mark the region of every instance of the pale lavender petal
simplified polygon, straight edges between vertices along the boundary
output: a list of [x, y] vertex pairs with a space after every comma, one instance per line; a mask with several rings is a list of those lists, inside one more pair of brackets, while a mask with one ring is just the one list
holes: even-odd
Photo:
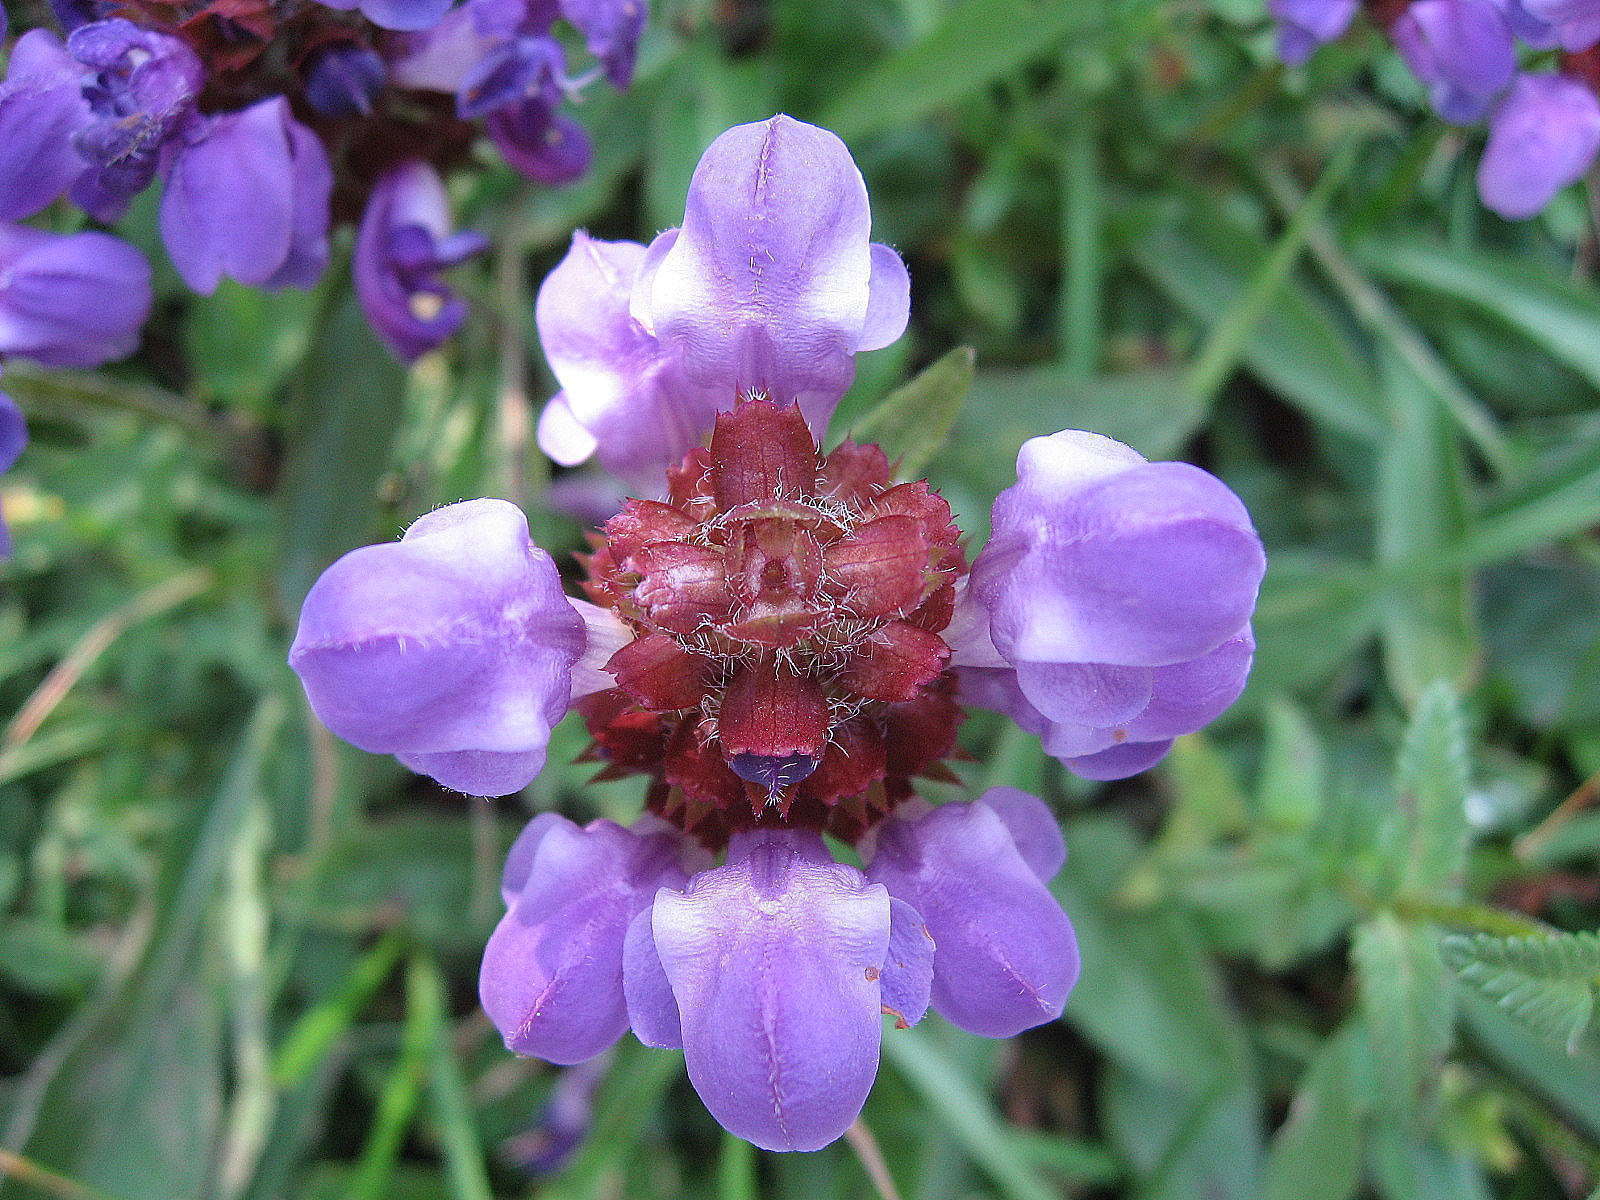
[[6, 76], [0, 87], [0, 220], [19, 220], [33, 215], [61, 196], [87, 165], [74, 146], [73, 135], [93, 118], [81, 88], [82, 68], [53, 33], [38, 28], [22, 35], [12, 48]]
[[66, 235], [0, 222], [0, 355], [24, 356], [47, 366], [90, 367], [131, 354], [138, 344], [140, 330], [152, 304], [151, 269], [139, 250], [117, 238], [96, 231]]
[[1148, 707], [1153, 693], [1153, 669], [1149, 667], [1130, 667], [1096, 663], [1043, 663], [1022, 661], [1017, 664], [1018, 683], [1027, 699], [1052, 722], [1106, 727], [1115, 726], [1134, 719]]
[[511, 1050], [561, 1064], [579, 1063], [603, 1051], [627, 1029], [627, 1009], [623, 988], [624, 941], [633, 916], [647, 909], [659, 886], [683, 883], [675, 837], [663, 833], [642, 837], [608, 821], [596, 821], [582, 829], [560, 819], [545, 831], [535, 852], [522, 891], [516, 895], [486, 948], [480, 978], [480, 1000]]
[[1318, 47], [1343, 35], [1351, 23], [1359, 7], [1358, 0], [1268, 0], [1268, 11], [1279, 22], [1279, 56], [1290, 65], [1302, 65]]
[[307, 596], [290, 659], [318, 716], [337, 734], [368, 752], [391, 753], [452, 787], [464, 779], [496, 784], [462, 789], [483, 794], [519, 790], [540, 770], [550, 729], [568, 708], [573, 667], [584, 651], [585, 623], [563, 594], [553, 560], [529, 541], [526, 520], [516, 507], [500, 500], [477, 500], [449, 506], [416, 521], [401, 541], [352, 551], [328, 569]]
[[523, 829], [508, 852], [501, 879], [501, 893], [503, 902], [508, 908], [525, 887], [537, 849], [551, 829], [567, 821], [558, 813], [544, 812], [533, 817]]
[[876, 1071], [881, 1033], [881, 990], [877, 977], [886, 960], [890, 933], [889, 896], [852, 868], [831, 862], [819, 836], [805, 832], [766, 830], [735, 835], [726, 865], [697, 875], [684, 892], [665, 890], [656, 896], [652, 925], [655, 944], [679, 1006], [689, 1077], [707, 1107], [725, 1128], [767, 1150], [815, 1150], [839, 1138], [861, 1111]]
[[1251, 668], [1255, 646], [1252, 631], [1248, 628], [1209, 654], [1189, 662], [1156, 668], [1153, 673], [1153, 695], [1149, 705], [1123, 728], [1130, 740], [1150, 742], [1168, 739], [1199, 730], [1220, 716], [1242, 693]]
[[890, 935], [886, 960], [881, 977], [881, 1004], [885, 1013], [895, 1017], [899, 1028], [915, 1026], [926, 1013], [930, 1003], [936, 945], [920, 913], [910, 904], [898, 898], [890, 898]]
[[1253, 608], [1266, 560], [1243, 503], [1218, 479], [1186, 463], [1144, 463], [1123, 446], [1071, 432], [1029, 441], [1018, 458], [1019, 480], [995, 501], [991, 542], [973, 567], [972, 592], [991, 614], [994, 645], [1013, 663], [1099, 663], [1126, 666], [1157, 666], [1188, 660], [1214, 649], [1244, 626]]
[[1479, 190], [1485, 205], [1509, 220], [1535, 217], [1561, 190], [1581, 177], [1600, 151], [1600, 101], [1585, 83], [1565, 76], [1519, 74], [1509, 95], [1491, 117], [1489, 138], [1478, 171]]
[[981, 803], [946, 804], [922, 815], [893, 817], [882, 826], [866, 875], [921, 912], [935, 945], [932, 1003], [935, 1010], [959, 1027], [984, 1036], [1006, 1037], [1059, 1017], [1079, 971], [1078, 948], [1068, 917], [1023, 857], [997, 811]]
[[[853, 356], [867, 329], [872, 261], [869, 239], [870, 217], [865, 185], [844, 144], [834, 134], [780, 115], [762, 123], [736, 127], [720, 136], [703, 155], [691, 182], [683, 228], [653, 276], [647, 325], [680, 360], [689, 380], [704, 387], [765, 392], [781, 403], [798, 402], [815, 428], [822, 424], [854, 377]], [[891, 322], [881, 314], [872, 333], [883, 335]]]
[[583, 463], [593, 456], [598, 447], [598, 439], [578, 420], [564, 392], [559, 393], [548, 402], [541, 414], [537, 428], [537, 441], [541, 450], [559, 465], [570, 467]]
[[897, 341], [904, 333], [909, 319], [910, 279], [903, 258], [892, 248], [879, 242], [870, 245], [871, 267], [867, 313], [856, 349], [863, 352], [883, 348]]
[[426, 31], [396, 37], [388, 41], [384, 48], [389, 60], [390, 78], [397, 87], [455, 94], [473, 68], [493, 47], [496, 41], [478, 28], [472, 4], [451, 9], [436, 25]]
[[428, 29], [438, 23], [449, 9], [454, 0], [320, 0], [325, 6], [343, 11], [359, 9], [363, 16], [379, 27], [399, 32], [411, 32]]
[[1050, 809], [1041, 799], [1019, 789], [1008, 787], [994, 787], [979, 796], [978, 802], [994, 810], [1006, 827], [1019, 853], [1040, 880], [1047, 883], [1059, 872], [1066, 859], [1066, 847], [1059, 823]]
[[587, 48], [602, 64], [608, 79], [617, 89], [625, 89], [631, 84], [636, 62], [638, 41], [643, 31], [648, 13], [645, 0], [561, 0], [560, 7], [563, 16], [583, 34]]
[[289, 142], [292, 179], [291, 219], [289, 252], [280, 268], [260, 286], [268, 290], [290, 287], [309, 289], [320, 279], [329, 259], [330, 202], [333, 185], [332, 167], [320, 138], [299, 122], [291, 120], [286, 127]]
[[624, 951], [624, 988], [630, 1025], [636, 1037], [645, 1045], [658, 1048], [681, 1049], [684, 1045], [681, 1021], [678, 1005], [655, 944], [653, 929], [653, 909], [647, 907], [634, 917], [627, 932]]
[[1507, 18], [1491, 0], [1414, 0], [1391, 28], [1392, 37], [1414, 74], [1429, 87], [1435, 108], [1446, 121], [1467, 125], [1483, 118], [1496, 95], [1510, 84], [1516, 65], [1515, 43]]
[[1153, 742], [1127, 742], [1093, 754], [1074, 758], [1064, 758], [1063, 763], [1078, 776], [1095, 781], [1113, 781], [1139, 774], [1160, 762], [1170, 750], [1172, 743], [1170, 739]]

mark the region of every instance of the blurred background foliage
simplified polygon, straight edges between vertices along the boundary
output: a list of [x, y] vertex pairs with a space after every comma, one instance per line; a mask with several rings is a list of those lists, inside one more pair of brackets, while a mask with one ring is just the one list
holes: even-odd
[[[1591, 211], [1575, 192], [1530, 225], [1505, 225], [1476, 206], [1471, 137], [1440, 126], [1376, 37], [1328, 48], [1305, 73], [1276, 68], [1259, 0], [658, 0], [638, 85], [625, 97], [595, 92], [580, 113], [599, 146], [593, 175], [568, 191], [534, 190], [491, 166], [454, 180], [464, 222], [495, 234], [493, 261], [461, 273], [477, 315], [457, 343], [405, 374], [370, 340], [339, 277], [312, 293], [188, 295], [167, 276], [141, 357], [95, 376], [6, 370], [34, 428], [33, 448], [0, 486], [20, 543], [0, 603], [0, 1196], [207, 1198], [862, 1198], [897, 1189], [906, 1198], [1085, 1196], [1170, 1200], [1584, 1198], [1600, 1180], [1600, 1040], [1588, 1026], [1600, 977], [1600, 940], [1552, 933], [1600, 926], [1600, 295]], [[530, 446], [530, 423], [553, 388], [532, 335], [532, 292], [576, 228], [637, 239], [678, 221], [691, 166], [715, 133], [781, 109], [845, 136], [870, 182], [877, 234], [907, 255], [915, 282], [911, 335], [866, 359], [835, 430], [866, 429], [928, 468], [976, 540], [1026, 436], [1082, 426], [1215, 469], [1248, 501], [1271, 552], [1252, 688], [1226, 719], [1147, 776], [1108, 787], [1068, 779], [1028, 736], [976, 717], [964, 733], [968, 790], [1002, 782], [1034, 789], [1058, 806], [1072, 854], [1057, 885], [1081, 935], [1086, 972], [1062, 1022], [1006, 1044], [955, 1035], [937, 1019], [885, 1038], [885, 1067], [864, 1118], [876, 1142], [792, 1157], [761, 1155], [721, 1135], [688, 1090], [680, 1056], [623, 1043], [599, 1086], [587, 1139], [566, 1157], [546, 1106], [561, 1073], [508, 1055], [475, 1004], [477, 956], [498, 913], [498, 860], [530, 810], [629, 817], [637, 784], [589, 785], [580, 727], [561, 727], [545, 775], [521, 798], [470, 804], [319, 731], [282, 659], [299, 598], [325, 563], [447, 501], [492, 493], [519, 499], [552, 552], [580, 546], [580, 528], [547, 502], [550, 468]], [[964, 344], [979, 368], [962, 406], [959, 355], [909, 395], [892, 389]], [[153, 249], [148, 204], [121, 231]]]

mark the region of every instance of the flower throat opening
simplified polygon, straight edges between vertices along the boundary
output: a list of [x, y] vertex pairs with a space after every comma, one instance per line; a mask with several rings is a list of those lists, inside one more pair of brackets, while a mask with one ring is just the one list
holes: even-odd
[[594, 553], [582, 557], [590, 599], [615, 611], [635, 635], [605, 665], [618, 685], [577, 703], [594, 742], [585, 759], [606, 764], [597, 779], [650, 775], [649, 808], [716, 850], [737, 831], [765, 826], [813, 828], [854, 842], [911, 794], [913, 777], [953, 778], [942, 763], [953, 751], [962, 717], [944, 638], [967, 563], [948, 504], [923, 481], [898, 484], [880, 447], [847, 442], [822, 455], [799, 411], [753, 395], [719, 417], [710, 441], [669, 472], [667, 501], [631, 500], [593, 539]]

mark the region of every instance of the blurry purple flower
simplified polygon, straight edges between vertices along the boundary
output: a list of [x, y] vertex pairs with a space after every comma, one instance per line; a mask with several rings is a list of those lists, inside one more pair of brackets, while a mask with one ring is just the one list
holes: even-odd
[[458, 329], [466, 315], [466, 306], [439, 277], [440, 270], [460, 263], [487, 248], [486, 239], [473, 231], [451, 235], [448, 203], [442, 183], [431, 166], [412, 159], [392, 169], [375, 186], [358, 232], [353, 262], [357, 294], [369, 324], [400, 358], [410, 362], [442, 343]]
[[0, 88], [0, 220], [17, 220], [33, 215], [61, 196], [84, 169], [86, 164], [73, 143], [73, 135], [91, 120], [91, 112], [82, 92], [82, 66], [66, 50], [54, 34], [42, 29], [23, 34], [12, 49], [8, 72]]
[[114, 5], [104, 0], [50, 0], [50, 8], [61, 27], [69, 33], [82, 25], [106, 18], [111, 15]]
[[[20, 456], [27, 443], [26, 425], [21, 411], [12, 399], [0, 391], [0, 475], [10, 469]], [[11, 535], [0, 513], [0, 559], [9, 558], [12, 547]]]
[[522, 789], [542, 768], [550, 729], [564, 715], [573, 691], [573, 672], [588, 643], [583, 616], [564, 595], [553, 560], [529, 541], [525, 517], [509, 502], [487, 499], [450, 505], [415, 521], [400, 541], [352, 550], [321, 575], [304, 602], [290, 659], [317, 714], [332, 731], [365, 751], [395, 755], [407, 766], [463, 793], [500, 796]]
[[628, 88], [632, 80], [636, 63], [638, 41], [643, 32], [648, 14], [646, 0], [559, 0], [562, 16], [583, 34], [588, 51], [600, 61], [611, 84], [619, 90]]
[[1170, 738], [1206, 723], [1235, 699], [1247, 676], [1253, 644], [1247, 629], [1266, 561], [1244, 505], [1221, 482], [1198, 468], [1182, 463], [1149, 463], [1129, 447], [1095, 434], [1067, 431], [1027, 442], [1018, 456], [1018, 483], [1001, 494], [994, 505], [991, 540], [973, 566], [969, 600], [987, 612], [992, 649], [974, 632], [955, 650], [957, 666], [1000, 672], [1000, 676], [969, 674], [963, 686], [972, 702], [999, 707], [1046, 737], [1049, 750], [1087, 778], [1111, 778], [1143, 770], [1162, 755]]
[[1443, 119], [1456, 124], [1470, 124], [1483, 118], [1497, 96], [1509, 85], [1516, 68], [1515, 42], [1506, 15], [1490, 0], [1415, 0], [1394, 24], [1391, 33], [1408, 66], [1429, 91], [1433, 106]]
[[592, 144], [587, 134], [579, 124], [540, 98], [530, 98], [517, 104], [498, 109], [486, 118], [485, 129], [508, 164], [529, 179], [550, 186], [557, 186], [575, 181], [587, 171], [593, 155]]
[[557, 1174], [568, 1165], [593, 1128], [595, 1095], [610, 1069], [615, 1055], [609, 1051], [561, 1070], [533, 1127], [514, 1139], [507, 1149], [522, 1167], [537, 1178]]
[[704, 154], [691, 182], [684, 226], [661, 234], [648, 248], [576, 237], [572, 250], [541, 287], [538, 316], [541, 338], [562, 390], [540, 422], [540, 446], [556, 460], [570, 465], [598, 451], [604, 465], [630, 481], [653, 476], [704, 436], [716, 412], [730, 408], [741, 393], [764, 393], [780, 404], [798, 403], [814, 430], [822, 429], [853, 378], [855, 353], [892, 344], [905, 329], [909, 306], [909, 279], [895, 251], [869, 241], [870, 215], [864, 182], [842, 141], [827, 131], [780, 116], [727, 131]]
[[1485, 205], [1509, 220], [1528, 219], [1542, 210], [1560, 190], [1581, 177], [1600, 151], [1600, 101], [1585, 83], [1565, 76], [1519, 74], [1509, 94], [1490, 118], [1490, 135], [1478, 172], [1479, 190]]
[[625, 938], [634, 916], [650, 907], [660, 887], [681, 887], [688, 878], [681, 861], [688, 846], [681, 834], [653, 818], [644, 818], [633, 831], [601, 819], [581, 828], [547, 813], [530, 823], [510, 856], [501, 886], [509, 907], [484, 952], [479, 993], [485, 1010], [515, 1052], [566, 1065], [589, 1060], [613, 1044], [629, 1027], [623, 979]]
[[150, 184], [166, 150], [196, 115], [195, 103], [205, 78], [202, 63], [188, 46], [176, 38], [138, 27], [120, 17], [75, 28], [67, 42], [68, 51], [93, 74], [83, 91], [93, 116], [74, 133], [73, 142], [87, 166], [70, 189], [74, 202], [99, 220], [112, 221], [121, 218], [131, 198]]
[[1279, 26], [1279, 55], [1286, 63], [1297, 66], [1306, 62], [1317, 48], [1342, 36], [1348, 29], [1359, 7], [1359, 0], [1268, 0], [1268, 9]]
[[1560, 46], [1567, 51], [1578, 52], [1590, 49], [1600, 41], [1600, 0], [1522, 0], [1529, 15], [1550, 28]]
[[359, 10], [363, 16], [379, 27], [390, 30], [405, 32], [426, 30], [436, 25], [450, 9], [453, 0], [320, 0], [325, 6], [342, 11]]
[[0, 359], [14, 355], [28, 358], [47, 366], [89, 367], [129, 355], [138, 345], [139, 331], [151, 308], [151, 270], [137, 249], [110, 235], [94, 232], [65, 235], [0, 222]]
[[327, 265], [332, 170], [319, 138], [293, 118], [286, 99], [276, 96], [238, 112], [226, 113], [192, 122], [181, 147], [171, 155], [159, 221], [170, 259], [187, 284], [198, 293], [211, 294], [224, 276], [264, 289], [313, 286]]
[[920, 913], [933, 948], [931, 998], [933, 1008], [957, 1026], [983, 1036], [1008, 1037], [1058, 1017], [1078, 976], [1079, 960], [1075, 936], [1067, 916], [1045, 886], [1065, 861], [1065, 850], [1057, 823], [1041, 800], [1012, 788], [992, 789], [974, 803], [946, 804], [919, 812], [908, 804], [878, 829], [865, 876]]
[[368, 47], [352, 43], [335, 43], [316, 52], [310, 61], [305, 80], [305, 95], [312, 108], [326, 116], [345, 117], [369, 114], [387, 81], [387, 69], [381, 56]]

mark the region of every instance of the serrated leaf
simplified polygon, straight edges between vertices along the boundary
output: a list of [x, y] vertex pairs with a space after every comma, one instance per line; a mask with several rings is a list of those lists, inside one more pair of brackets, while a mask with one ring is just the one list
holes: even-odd
[[1398, 758], [1396, 784], [1406, 821], [1405, 860], [1401, 867], [1401, 881], [1405, 888], [1455, 895], [1460, 893], [1470, 829], [1465, 811], [1469, 779], [1469, 757], [1461, 707], [1453, 690], [1442, 682], [1433, 685], [1421, 696]]
[[1370, 1038], [1379, 1100], [1397, 1117], [1421, 1128], [1433, 1104], [1439, 1069], [1450, 1045], [1454, 1014], [1454, 998], [1448, 975], [1431, 931], [1405, 924], [1392, 914], [1383, 913], [1357, 928], [1352, 945], [1362, 1015]]
[[1445, 958], [1462, 982], [1495, 1003], [1499, 1008], [1544, 1034], [1563, 1041], [1569, 1053], [1576, 1053], [1593, 1019], [1600, 982], [1600, 936], [1592, 932], [1550, 934], [1542, 937], [1502, 937], [1485, 934], [1447, 936], [1442, 947]]
[[975, 373], [976, 353], [971, 347], [959, 347], [946, 353], [907, 383], [892, 392], [862, 417], [850, 435], [857, 441], [879, 443], [892, 460], [898, 459], [900, 478], [916, 479], [946, 442], [970, 390]]

